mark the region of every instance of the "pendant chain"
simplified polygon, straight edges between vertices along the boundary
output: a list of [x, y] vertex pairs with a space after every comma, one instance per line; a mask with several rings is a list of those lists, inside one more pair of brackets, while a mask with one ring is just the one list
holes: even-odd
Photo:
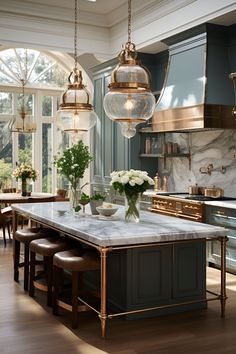
[[75, 25], [74, 29], [75, 31], [74, 44], [75, 54], [74, 52], [75, 66], [75, 70], [77, 67], [77, 59], [78, 61], [77, 54], [77, 23], [78, 25], [77, 18], [78, 18], [77, 13], [78, 11], [77, 0], [75, 0], [75, 22], [74, 26]]
[[128, 0], [128, 43], [131, 43], [131, 0]]

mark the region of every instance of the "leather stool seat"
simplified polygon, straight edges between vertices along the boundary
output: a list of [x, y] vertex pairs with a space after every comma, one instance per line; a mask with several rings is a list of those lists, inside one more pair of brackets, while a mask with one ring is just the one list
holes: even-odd
[[[29, 245], [31, 241], [42, 238], [59, 236], [58, 232], [48, 228], [39, 227], [29, 228], [20, 229], [15, 232], [14, 239], [15, 252], [14, 255], [14, 280], [17, 281], [19, 280], [19, 268], [24, 267], [24, 290], [28, 290], [29, 270]], [[24, 262], [20, 262], [20, 245], [22, 242], [24, 245]]]
[[16, 231], [15, 235], [15, 239], [21, 242], [28, 243], [29, 243], [33, 240], [42, 238], [54, 236], [54, 237], [59, 234], [55, 231], [54, 230], [37, 227], [33, 228], [32, 226], [32, 228], [20, 229]]
[[[77, 328], [78, 324], [78, 295], [79, 285], [81, 290], [82, 286], [82, 277], [81, 276], [83, 272], [90, 271], [99, 270], [100, 266], [100, 259], [99, 254], [95, 251], [91, 250], [74, 249], [56, 253], [53, 258], [53, 271], [54, 275], [53, 282], [53, 314], [58, 315], [58, 308], [61, 307], [72, 312], [72, 328]], [[62, 271], [67, 270], [72, 273], [72, 286], [71, 305], [59, 299], [59, 291], [61, 280], [63, 279], [63, 275]], [[83, 311], [88, 309], [86, 306], [83, 306]], [[80, 281], [81, 283], [79, 284], [79, 274], [80, 276]]]
[[[47, 291], [47, 305], [50, 306], [52, 305], [52, 287], [53, 255], [57, 252], [64, 251], [72, 248], [73, 244], [70, 240], [63, 237], [51, 237], [47, 238], [43, 238], [34, 240], [30, 243], [30, 283], [29, 294], [32, 298], [34, 295], [35, 286], [41, 290]], [[44, 260], [45, 269], [46, 275], [46, 281], [47, 285], [44, 286], [36, 281], [35, 276], [36, 254], [43, 256]]]
[[47, 257], [51, 257], [57, 252], [63, 251], [68, 249], [72, 247], [69, 241], [64, 238], [57, 237], [53, 237], [51, 238], [42, 238], [32, 241], [30, 245], [30, 251], [41, 255]]
[[72, 249], [65, 251], [56, 253], [54, 256], [53, 260], [53, 264], [58, 267], [70, 271], [79, 271], [83, 272], [85, 271], [96, 270], [100, 268], [100, 261], [96, 252], [92, 251], [87, 251], [83, 254], [81, 250], [82, 249]]

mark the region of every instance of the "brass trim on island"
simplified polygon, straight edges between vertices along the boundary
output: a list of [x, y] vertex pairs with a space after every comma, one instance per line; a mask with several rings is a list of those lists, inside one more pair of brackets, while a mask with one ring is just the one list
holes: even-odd
[[[118, 316], [131, 314], [149, 311], [158, 309], [184, 305], [184, 304], [199, 303], [206, 301], [220, 300], [221, 308], [221, 317], [225, 317], [226, 298], [227, 300], [226, 291], [226, 242], [228, 241], [228, 237], [226, 236], [210, 238], [204, 237], [199, 239], [172, 241], [158, 242], [146, 244], [139, 244], [115, 246], [103, 247], [98, 246], [88, 241], [86, 241], [81, 238], [76, 236], [76, 240], [88, 245], [96, 249], [100, 252], [101, 260], [101, 286], [100, 293], [101, 297], [100, 306], [100, 311], [96, 309], [81, 298], [79, 296], [78, 299], [92, 310], [98, 314], [101, 322], [101, 334], [104, 339], [106, 336], [107, 320]], [[206, 298], [199, 300], [168, 305], [154, 307], [110, 314], [107, 313], [107, 254], [112, 251], [126, 249], [131, 249], [143, 247], [150, 247], [161, 246], [186, 242], [190, 243], [202, 241], [208, 242], [218, 240], [221, 245], [220, 249], [221, 263], [221, 268], [220, 272], [221, 276], [220, 287], [220, 293], [218, 294], [211, 292], [206, 289], [207, 292], [215, 296], [208, 299]], [[17, 215], [25, 215], [13, 209], [13, 240], [14, 240], [14, 236], [17, 229]], [[40, 221], [41, 224], [61, 232], [62, 231], [58, 228], [47, 224]], [[73, 238], [71, 233], [63, 231], [64, 234]], [[39, 222], [36, 218], [31, 218], [32, 221]], [[14, 273], [14, 280], [17, 281], [16, 274]], [[14, 242], [13, 243], [13, 258], [14, 256]], [[16, 272], [15, 267], [14, 272]]]

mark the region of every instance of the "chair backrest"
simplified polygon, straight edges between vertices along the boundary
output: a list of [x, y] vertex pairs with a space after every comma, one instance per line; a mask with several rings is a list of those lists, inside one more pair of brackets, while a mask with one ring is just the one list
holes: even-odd
[[61, 198], [65, 198], [67, 194], [67, 190], [65, 189], [57, 189], [56, 192], [56, 198], [57, 196]]
[[56, 196], [52, 196], [52, 197], [43, 198], [35, 197], [37, 198], [30, 197], [28, 200], [29, 203], [37, 203], [50, 202], [54, 202], [56, 198], [54, 197]]
[[5, 193], [16, 193], [16, 188], [6, 188], [2, 189], [2, 192]]

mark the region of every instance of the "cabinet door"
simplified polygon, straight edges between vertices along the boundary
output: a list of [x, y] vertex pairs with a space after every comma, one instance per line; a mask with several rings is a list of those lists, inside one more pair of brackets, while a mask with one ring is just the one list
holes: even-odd
[[115, 123], [114, 132], [114, 169], [117, 170], [122, 170], [127, 169], [129, 168], [128, 161], [128, 146], [129, 142], [128, 139], [123, 136], [122, 137], [120, 125], [121, 124]]
[[[210, 207], [207, 206], [207, 211], [206, 215], [207, 217], [206, 221], [211, 224], [218, 226], [227, 228], [228, 230], [227, 234], [228, 238], [228, 242], [226, 244], [226, 269], [231, 272], [236, 272], [236, 210], [234, 209], [222, 208], [214, 206]], [[220, 266], [221, 262], [220, 251], [220, 244], [218, 241], [214, 241], [209, 244], [208, 253], [208, 258], [209, 262]]]
[[96, 112], [98, 117], [97, 122], [94, 129], [94, 137], [93, 154], [95, 158], [93, 163], [94, 169], [94, 178], [95, 182], [99, 182], [101, 180], [102, 176], [102, 135], [103, 113], [103, 77], [101, 76], [94, 80], [94, 108]]
[[201, 242], [181, 243], [173, 246], [173, 299], [177, 299], [191, 297], [193, 299], [197, 296], [205, 296], [206, 280], [206, 245], [204, 241], [199, 241]]
[[[114, 137], [114, 123], [106, 116], [104, 111], [104, 117], [103, 138], [103, 161], [104, 175], [105, 179], [109, 179], [110, 178], [110, 174], [114, 168], [114, 143], [113, 145]], [[106, 94], [108, 90], [108, 85], [110, 82], [111, 75], [109, 74], [104, 77], [104, 94]]]

